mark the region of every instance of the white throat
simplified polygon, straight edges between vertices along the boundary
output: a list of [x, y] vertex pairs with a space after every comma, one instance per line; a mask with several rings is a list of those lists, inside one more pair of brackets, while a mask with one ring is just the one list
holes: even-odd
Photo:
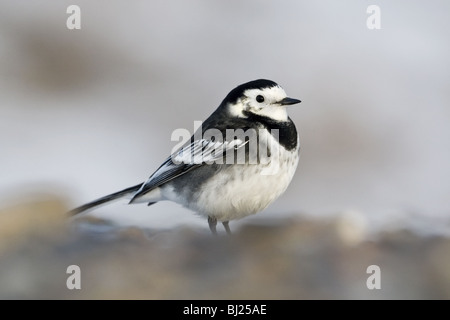
[[246, 118], [243, 112], [244, 110], [253, 113], [253, 114], [263, 116], [272, 119], [276, 121], [288, 121], [288, 115], [287, 110], [285, 106], [278, 105], [274, 105], [266, 106], [262, 109], [250, 108], [246, 108], [243, 103], [239, 101], [238, 103], [229, 105], [228, 109], [232, 116], [242, 118]]
[[287, 110], [285, 106], [275, 105], [270, 105], [272, 106], [267, 106], [257, 112], [252, 111], [254, 110], [249, 110], [249, 111], [254, 113], [255, 114], [267, 117], [277, 121], [287, 121], [288, 119], [288, 115]]

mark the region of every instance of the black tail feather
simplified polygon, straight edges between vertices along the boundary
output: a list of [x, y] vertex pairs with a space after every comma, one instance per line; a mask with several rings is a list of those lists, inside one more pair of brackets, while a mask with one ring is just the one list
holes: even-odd
[[69, 215], [75, 215], [90, 209], [101, 205], [108, 202], [113, 201], [132, 193], [138, 191], [142, 185], [142, 183], [137, 185], [136, 185], [120, 191], [105, 196], [88, 203], [78, 207], [74, 209], [69, 212]]

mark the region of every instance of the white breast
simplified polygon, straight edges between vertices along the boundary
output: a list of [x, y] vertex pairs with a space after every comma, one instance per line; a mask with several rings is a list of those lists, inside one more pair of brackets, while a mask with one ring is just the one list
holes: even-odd
[[[278, 157], [271, 155], [271, 160], [268, 165], [258, 164], [238, 164], [229, 166], [217, 174], [214, 179], [210, 179], [203, 186], [202, 191], [196, 203], [181, 203], [185, 206], [205, 216], [213, 216], [219, 221], [225, 221], [242, 218], [246, 216], [259, 212], [265, 208], [275, 200], [285, 191], [293, 177], [298, 164], [299, 157], [298, 153], [299, 149], [299, 142], [298, 146], [295, 150], [287, 151], [281, 145], [279, 148]], [[276, 142], [271, 135], [267, 133], [267, 139], [272, 142]]]

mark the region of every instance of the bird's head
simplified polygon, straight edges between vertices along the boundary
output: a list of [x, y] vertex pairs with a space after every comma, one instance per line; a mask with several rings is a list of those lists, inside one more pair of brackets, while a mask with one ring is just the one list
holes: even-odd
[[222, 106], [227, 109], [232, 116], [242, 118], [246, 118], [252, 114], [269, 118], [278, 121], [287, 121], [288, 117], [287, 113], [286, 106], [296, 104], [301, 102], [300, 100], [287, 97], [285, 91], [276, 83], [270, 80], [261, 79], [241, 84], [231, 91], [222, 102]]

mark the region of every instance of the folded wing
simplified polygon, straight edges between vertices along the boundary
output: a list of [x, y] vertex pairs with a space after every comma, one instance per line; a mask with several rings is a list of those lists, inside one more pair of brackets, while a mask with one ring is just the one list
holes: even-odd
[[249, 141], [243, 141], [239, 139], [235, 139], [231, 141], [216, 141], [204, 139], [194, 141], [190, 144], [180, 149], [165, 160], [163, 164], [156, 170], [134, 195], [131, 200], [130, 203], [137, 201], [138, 199], [154, 189], [186, 173], [202, 166], [211, 164], [223, 158], [229, 150], [237, 150], [243, 147]]

